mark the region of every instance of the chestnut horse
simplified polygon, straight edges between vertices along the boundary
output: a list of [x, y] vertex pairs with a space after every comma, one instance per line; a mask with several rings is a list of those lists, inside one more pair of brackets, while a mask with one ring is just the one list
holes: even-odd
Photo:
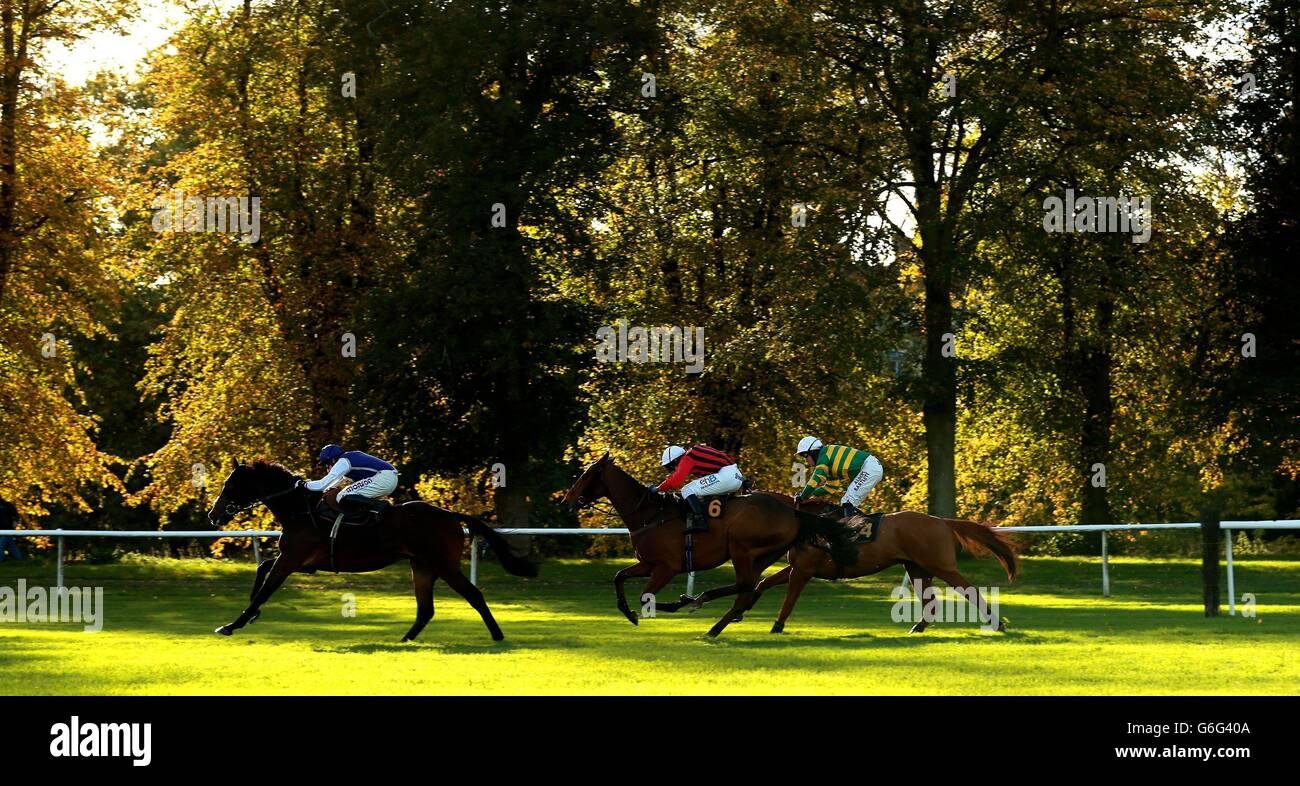
[[[841, 567], [814, 543], [796, 544], [787, 555], [789, 565], [760, 582], [751, 597], [750, 606], [769, 588], [788, 583], [786, 597], [771, 633], [781, 633], [803, 589], [813, 577], [833, 580], [871, 575], [893, 565], [904, 564], [910, 578], [920, 583], [920, 597], [924, 598], [936, 576], [960, 592], [969, 587], [977, 599], [981, 621], [990, 619], [987, 605], [978, 591], [957, 569], [955, 548], [959, 545], [968, 552], [983, 556], [991, 554], [1001, 562], [1010, 581], [1014, 581], [1019, 569], [1019, 561], [1012, 544], [998, 532], [982, 524], [965, 520], [941, 518], [915, 511], [903, 511], [884, 515], [880, 520], [878, 534], [874, 541], [857, 543], [857, 561], [850, 567]], [[698, 609], [707, 601], [736, 593], [735, 586], [728, 586], [705, 591], [695, 598], [683, 597], [681, 602], [669, 605], [666, 610], [673, 611], [688, 603]], [[755, 491], [755, 495], [767, 496], [804, 511], [828, 509], [824, 503], [813, 501], [797, 504], [790, 495], [769, 491]], [[924, 631], [933, 620], [932, 607], [922, 602], [922, 618], [910, 629], [914, 634]], [[997, 630], [1006, 630], [1003, 621], [999, 619]]]
[[344, 533], [331, 550], [330, 535], [336, 511], [317, 511], [322, 495], [302, 488], [299, 478], [281, 465], [260, 460], [248, 465], [237, 462], [207, 516], [217, 528], [241, 513], [264, 503], [282, 527], [279, 557], [262, 561], [257, 570], [249, 605], [236, 620], [215, 630], [226, 637], [258, 618], [261, 607], [290, 574], [297, 572], [314, 573], [319, 570], [342, 572], [367, 572], [381, 569], [404, 557], [410, 560], [417, 609], [415, 622], [401, 641], [412, 641], [434, 616], [433, 587], [440, 577], [478, 611], [494, 640], [505, 638], [479, 589], [459, 570], [464, 541], [463, 527], [487, 540], [509, 573], [521, 576], [537, 576], [536, 565], [512, 553], [504, 537], [481, 520], [418, 501], [388, 507], [377, 524], [343, 525]]
[[[735, 603], [707, 633], [715, 638], [751, 604], [754, 589], [764, 570], [792, 548], [819, 535], [826, 538], [836, 559], [853, 560], [853, 548], [846, 530], [836, 521], [799, 511], [769, 495], [742, 495], [726, 500], [721, 517], [710, 520], [708, 532], [693, 535], [693, 567], [697, 570], [711, 569], [731, 560], [737, 577]], [[678, 502], [667, 495], [651, 491], [614, 463], [607, 454], [586, 469], [562, 500], [576, 511], [607, 497], [628, 528], [638, 562], [616, 573], [614, 581], [618, 608], [632, 624], [639, 624], [625, 597], [624, 582], [631, 577], [649, 577], [644, 592], [655, 594], [685, 569], [685, 522]], [[671, 604], [673, 611], [683, 604]]]

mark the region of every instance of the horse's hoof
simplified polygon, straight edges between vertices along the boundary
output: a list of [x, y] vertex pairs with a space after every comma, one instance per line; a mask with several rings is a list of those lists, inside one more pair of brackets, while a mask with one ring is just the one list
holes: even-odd
[[497, 633], [492, 634], [493, 641], [503, 641], [505, 638], [503, 633]]
[[630, 608], [625, 607], [621, 607], [619, 609], [626, 619], [634, 625], [638, 625], [639, 621], [637, 615], [631, 612]]
[[912, 627], [909, 632], [914, 634], [923, 633], [927, 626], [920, 623], [918, 623]]
[[781, 623], [776, 623], [771, 627], [770, 633], [775, 634], [783, 633], [784, 627]]
[[249, 619], [248, 624], [252, 624], [252, 623], [257, 621], [260, 617], [260, 611], [256, 613]]
[[231, 636], [233, 633], [233, 628], [229, 625], [224, 625], [214, 630], [214, 633], [225, 636]]
[[733, 618], [732, 622], [733, 624], [741, 621], [745, 618], [743, 613], [739, 613]]

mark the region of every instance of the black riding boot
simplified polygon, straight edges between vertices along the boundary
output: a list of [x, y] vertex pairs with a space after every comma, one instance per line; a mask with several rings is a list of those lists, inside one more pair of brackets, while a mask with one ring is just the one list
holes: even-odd
[[707, 520], [703, 504], [698, 495], [692, 495], [685, 498], [690, 509], [688, 517], [688, 525], [685, 531], [688, 534], [708, 531]]
[[354, 495], [347, 495], [340, 503], [340, 507], [344, 513], [344, 520], [349, 523], [358, 524], [368, 523], [371, 519], [371, 514], [377, 511], [372, 500]]
[[847, 518], [858, 515], [863, 515], [862, 512], [850, 503], [842, 503], [841, 512], [841, 518]]

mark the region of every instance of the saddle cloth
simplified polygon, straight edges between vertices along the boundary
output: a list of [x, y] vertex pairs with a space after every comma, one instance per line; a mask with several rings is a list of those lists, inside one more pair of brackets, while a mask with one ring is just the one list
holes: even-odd
[[[721, 495], [702, 497], [706, 517], [710, 519], [720, 518], [724, 514], [726, 502], [744, 493], [743, 488], [742, 490]], [[680, 512], [684, 520], [690, 509], [684, 498], [677, 497]]]
[[855, 543], [871, 543], [877, 539], [884, 514], [883, 512], [876, 512], [867, 514], [852, 516], [844, 521], [845, 526], [850, 532], [850, 539]]

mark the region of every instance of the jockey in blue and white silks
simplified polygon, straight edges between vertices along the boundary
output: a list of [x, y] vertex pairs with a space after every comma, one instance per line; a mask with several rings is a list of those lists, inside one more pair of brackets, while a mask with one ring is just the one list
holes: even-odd
[[387, 462], [360, 451], [345, 451], [340, 445], [328, 444], [320, 452], [317, 465], [332, 464], [326, 476], [319, 480], [306, 482], [303, 486], [312, 491], [324, 491], [345, 477], [351, 481], [337, 496], [337, 501], [341, 506], [350, 501], [363, 502], [380, 498], [395, 491], [398, 483], [398, 474], [394, 466]]

